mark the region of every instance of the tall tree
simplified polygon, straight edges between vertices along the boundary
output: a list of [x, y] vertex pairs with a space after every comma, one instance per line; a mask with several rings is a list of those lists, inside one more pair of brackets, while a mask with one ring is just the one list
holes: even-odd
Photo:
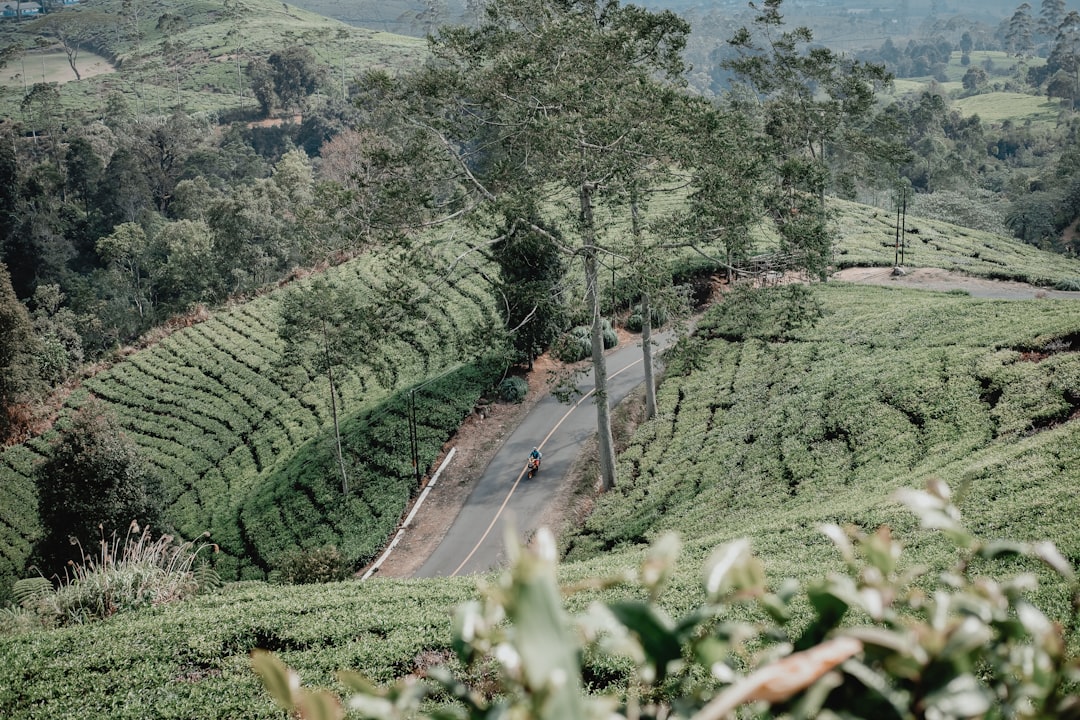
[[1047, 59], [1046, 68], [1052, 79], [1059, 76], [1058, 87], [1051, 95], [1071, 99], [1075, 105], [1080, 99], [1080, 13], [1072, 10], [1063, 18], [1056, 31], [1053, 49]]
[[[340, 376], [364, 357], [371, 359], [378, 356], [371, 350], [379, 345], [381, 334], [378, 315], [359, 296], [356, 290], [318, 278], [306, 286], [292, 290], [285, 296], [281, 308], [279, 335], [286, 345], [281, 365], [292, 368], [309, 367], [326, 376], [331, 412], [336, 457], [341, 478], [343, 496], [349, 494], [349, 477], [344, 457], [344, 447], [341, 432], [342, 398], [340, 394]], [[385, 378], [389, 368], [376, 368], [376, 375]]]
[[41, 352], [37, 360], [38, 369], [43, 379], [54, 386], [63, 381], [82, 364], [84, 357], [83, 341], [78, 326], [94, 322], [88, 318], [80, 318], [68, 307], [64, 305], [65, 298], [59, 286], [54, 284], [46, 284], [38, 287], [33, 298], [34, 309], [32, 316], [34, 330], [41, 343]]
[[1005, 34], [1005, 41], [1007, 49], [1013, 54], [1020, 57], [1030, 56], [1034, 50], [1034, 38], [1035, 24], [1030, 14], [1031, 8], [1030, 3], [1024, 2], [1017, 9], [1007, 23]]
[[882, 66], [857, 61], [812, 43], [814, 37], [808, 27], [785, 29], [780, 9], [782, 0], [765, 0], [754, 19], [754, 29], [742, 26], [729, 41], [740, 55], [724, 63], [749, 88], [757, 103], [765, 138], [769, 139], [768, 155], [775, 159], [776, 181], [769, 208], [790, 255], [813, 275], [823, 276], [832, 250], [826, 228], [825, 196], [831, 177], [829, 158], [837, 149], [852, 150], [859, 147], [864, 126], [874, 111], [877, 89], [892, 79]]
[[[664, 93], [653, 90], [662, 78], [677, 82], [683, 70], [681, 54], [690, 27], [671, 11], [654, 13], [632, 5], [622, 6], [615, 0], [510, 0], [487, 5], [480, 27], [443, 28], [431, 43], [435, 61], [419, 79], [417, 96], [430, 99], [432, 92], [445, 102], [438, 106], [426, 99], [429, 123], [459, 160], [463, 174], [498, 217], [512, 217], [528, 204], [520, 199], [534, 197], [534, 207], [552, 208], [546, 215], [562, 237], [578, 239], [577, 247], [562, 245], [562, 252], [583, 262], [586, 304], [591, 317], [592, 365], [595, 377], [600, 470], [604, 489], [614, 486], [616, 478], [600, 305], [599, 256], [606, 251], [596, 209], [614, 194], [624, 194], [627, 169], [636, 165], [648, 136], [634, 132], [639, 124], [665, 115]], [[559, 236], [518, 216], [517, 221], [559, 242]]]
[[44, 37], [52, 38], [61, 44], [67, 58], [68, 63], [77, 80], [81, 80], [81, 74], [78, 67], [79, 54], [83, 48], [107, 23], [109, 19], [107, 14], [91, 8], [79, 7], [59, 12], [50, 12], [32, 23], [32, 29]]
[[150, 241], [142, 227], [135, 223], [124, 223], [117, 226], [112, 233], [99, 239], [96, 246], [97, 252], [115, 279], [114, 286], [118, 301], [134, 309], [138, 318], [135, 328], [141, 329], [150, 318], [154, 307], [156, 294], [150, 278], [153, 261]]
[[96, 192], [98, 183], [104, 170], [104, 164], [100, 158], [95, 152], [93, 146], [86, 138], [76, 137], [69, 142], [65, 156], [66, 186], [71, 195], [82, 200], [84, 209], [88, 208], [91, 200]]
[[307, 99], [324, 79], [325, 71], [316, 62], [314, 54], [305, 46], [294, 45], [272, 53], [265, 59], [258, 58], [249, 64], [249, 76], [254, 94], [262, 106], [264, 113], [269, 114], [279, 107], [282, 111], [303, 110]]
[[1038, 26], [1039, 34], [1048, 39], [1053, 40], [1057, 33], [1058, 29], [1065, 17], [1067, 9], [1065, 0], [1042, 0], [1040, 7]]
[[11, 129], [5, 129], [0, 135], [0, 262], [9, 262], [9, 245], [13, 244], [13, 235], [19, 223], [16, 209], [22, 184]]
[[513, 222], [501, 235], [501, 239], [492, 246], [492, 253], [500, 269], [499, 291], [502, 297], [501, 307], [506, 327], [510, 330], [512, 343], [519, 360], [526, 360], [531, 371], [535, 356], [551, 345], [565, 327], [566, 319], [565, 305], [560, 298], [565, 272], [565, 265], [557, 243], [559, 237], [550, 231], [540, 232], [533, 230], [533, 226], [543, 227], [544, 223], [533, 210], [524, 212], [519, 215], [531, 218], [528, 224]]

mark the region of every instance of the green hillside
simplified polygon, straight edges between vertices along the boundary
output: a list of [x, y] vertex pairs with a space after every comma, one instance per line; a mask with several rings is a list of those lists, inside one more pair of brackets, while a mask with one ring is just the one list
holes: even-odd
[[[941, 221], [909, 216], [904, 223], [903, 244], [903, 265], [911, 267], [935, 267], [990, 279], [1009, 280], [1051, 287], [1065, 279], [1080, 278], [1080, 261], [1066, 256], [1051, 256], [1035, 247], [1003, 236]], [[834, 199], [829, 201], [835, 213], [836, 241], [834, 247], [834, 263], [837, 269], [862, 266], [892, 267], [896, 259], [898, 247], [896, 212]]]
[[[1073, 521], [1077, 506], [1070, 488], [1080, 475], [1080, 315], [1073, 300], [1020, 302], [979, 300], [964, 295], [868, 288], [833, 282], [815, 289], [826, 315], [813, 330], [797, 331], [778, 341], [738, 337], [742, 320], [737, 307], [717, 306], [700, 321], [695, 334], [699, 345], [692, 365], [675, 360], [661, 389], [662, 419], [641, 430], [621, 457], [621, 487], [605, 495], [583, 529], [567, 538], [570, 559], [585, 559], [636, 546], [670, 529], [707, 547], [746, 534], [776, 564], [778, 573], [806, 577], [815, 570], [801, 550], [820, 546], [816, 528], [825, 522], [873, 527], [882, 522], [909, 529], [911, 524], [887, 498], [899, 487], [922, 487], [927, 477], [938, 477], [963, 490], [968, 521], [976, 531], [1029, 540], [1051, 536], [1069, 558], [1080, 558], [1080, 536]], [[801, 548], [785, 558], [785, 548]]]
[[[636, 563], [645, 542], [665, 530], [677, 530], [688, 548], [666, 604], [675, 613], [701, 600], [700, 566], [709, 548], [733, 538], [749, 537], [774, 581], [789, 575], [804, 581], [839, 563], [832, 545], [816, 530], [821, 522], [850, 523], [869, 531], [886, 522], [909, 548], [908, 562], [943, 568], [954, 559], [937, 537], [916, 530], [915, 521], [890, 500], [891, 491], [936, 477], [958, 489], [967, 526], [989, 537], [1053, 540], [1072, 563], [1080, 561], [1075, 485], [1080, 476], [1080, 316], [1074, 301], [990, 301], [959, 294], [863, 287], [831, 282], [814, 288], [824, 315], [814, 327], [791, 331], [780, 338], [744, 337], [743, 314], [721, 304], [702, 319], [689, 351], [673, 355], [660, 394], [660, 416], [637, 431], [620, 460], [620, 486], [603, 497], [584, 526], [563, 536], [567, 578], [611, 573]], [[280, 717], [248, 668], [247, 651], [254, 646], [273, 649], [310, 684], [337, 687], [333, 672], [355, 667], [381, 682], [411, 672], [423, 658], [446, 658], [450, 652], [450, 607], [472, 595], [473, 579], [406, 581], [378, 580], [289, 589], [249, 581], [184, 604], [124, 615], [90, 626], [0, 637], [0, 714], [14, 719], [96, 715], [120, 718]], [[1022, 252], [1012, 240], [984, 238], [1000, 252], [1000, 261], [971, 267], [978, 272], [1048, 278], [1078, 272], [1058, 256]], [[1064, 587], [1048, 583], [1035, 598], [1053, 617], [1064, 618], [1068, 610]], [[917, 225], [946, 235], [960, 230], [918, 221]], [[864, 244], [844, 237], [850, 253]], [[591, 668], [599, 679], [611, 668]]]
[[[263, 577], [276, 558], [292, 548], [336, 544], [354, 566], [373, 555], [393, 530], [415, 484], [408, 439], [404, 393], [418, 383], [435, 379], [416, 395], [422, 467], [427, 466], [502, 367], [462, 364], [485, 349], [469, 346], [469, 339], [494, 320], [490, 292], [477, 269], [455, 276], [424, 304], [416, 328], [380, 342], [381, 354], [338, 379], [343, 423], [356, 489], [348, 504], [340, 503], [340, 486], [327, 435], [332, 425], [327, 377], [310, 367], [283, 367], [278, 327], [281, 291], [215, 314], [208, 320], [177, 332], [86, 380], [66, 405], [74, 410], [91, 394], [106, 403], [164, 482], [166, 519], [186, 539], [208, 532], [221, 551], [214, 563], [223, 577]], [[32, 471], [47, 449], [47, 438], [0, 451], [0, 518], [3, 588], [22, 575], [32, 539], [37, 536]], [[386, 270], [376, 256], [369, 255], [328, 271], [324, 276], [362, 292], [381, 283]], [[376, 374], [383, 365], [393, 369], [388, 388]]]
[[[370, 69], [401, 70], [419, 61], [427, 51], [423, 40], [356, 27], [283, 3], [266, 0], [241, 0], [224, 4], [202, 0], [154, 1], [128, 5], [118, 0], [94, 0], [61, 12], [84, 19], [83, 49], [112, 60], [113, 71], [70, 81], [64, 49], [57, 44], [38, 48], [32, 22], [0, 24], [0, 42], [25, 48], [19, 59], [9, 60], [0, 100], [0, 115], [28, 119], [20, 108], [23, 83], [40, 81], [37, 69], [47, 62], [59, 64], [46, 80], [59, 82], [59, 105], [67, 112], [99, 118], [108, 105], [122, 101], [137, 115], [161, 115], [179, 109], [192, 114], [258, 110], [245, 73], [248, 62], [294, 44], [308, 48], [327, 73], [327, 87], [338, 88]], [[13, 76], [18, 68], [27, 68], [26, 78]], [[94, 61], [93, 56], [83, 56], [84, 70]]]

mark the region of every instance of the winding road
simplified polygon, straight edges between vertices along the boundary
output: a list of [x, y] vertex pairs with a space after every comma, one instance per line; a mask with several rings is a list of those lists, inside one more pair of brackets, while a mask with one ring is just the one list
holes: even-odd
[[[505, 441], [483, 473], [448, 532], [412, 577], [447, 577], [489, 571], [503, 565], [507, 523], [523, 538], [534, 532], [557, 487], [577, 457], [582, 445], [594, 435], [596, 427], [592, 371], [577, 386], [582, 395], [570, 406], [549, 395], [542, 399]], [[901, 276], [893, 276], [891, 268], [850, 268], [834, 275], [832, 279], [850, 282], [941, 291], [964, 290], [974, 297], [1003, 299], [1080, 298], [1080, 293], [1048, 290], [1021, 283], [977, 278], [932, 268], [919, 268]], [[643, 381], [641, 341], [608, 352], [607, 359], [610, 400], [613, 408]], [[532, 479], [525, 477], [526, 458], [534, 445], [543, 451], [542, 471]], [[654, 336], [654, 353], [672, 343], [672, 333], [659, 333]]]
[[[580, 396], [569, 406], [550, 394], [545, 396], [508, 437], [485, 470], [441, 543], [415, 573], [413, 577], [445, 577], [484, 572], [503, 564], [507, 522], [524, 538], [537, 529], [537, 523], [559, 484], [577, 457], [581, 446], [597, 432], [593, 374], [591, 370], [577, 385]], [[643, 382], [643, 354], [640, 341], [608, 352], [606, 357], [610, 403], [612, 408]], [[527, 455], [535, 445], [543, 452], [541, 471], [532, 480], [525, 475]], [[653, 335], [654, 354], [672, 342], [674, 334], [667, 332]]]

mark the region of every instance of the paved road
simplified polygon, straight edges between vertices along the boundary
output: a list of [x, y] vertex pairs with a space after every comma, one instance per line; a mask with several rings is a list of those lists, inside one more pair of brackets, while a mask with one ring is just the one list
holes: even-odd
[[[592, 372], [578, 387], [588, 395], [571, 406], [563, 404], [550, 395], [541, 400], [511, 435], [490, 463], [441, 543], [416, 573], [416, 577], [441, 577], [484, 572], [500, 566], [503, 560], [505, 523], [511, 522], [523, 538], [533, 531], [558, 486], [576, 458], [582, 444], [594, 435], [596, 427], [595, 408], [592, 394]], [[974, 296], [1018, 299], [1042, 297], [1080, 298], [1080, 293], [1051, 291], [1023, 284], [967, 277], [937, 269], [919, 269], [904, 277], [891, 277], [891, 268], [853, 268], [837, 274], [836, 278], [858, 283], [916, 287], [935, 290], [964, 289]], [[608, 369], [611, 399], [615, 405], [643, 381], [641, 341], [608, 354]], [[524, 476], [526, 457], [533, 446], [539, 446], [544, 453], [541, 473], [531, 480]], [[660, 333], [653, 337], [657, 347], [664, 347], [672, 341], [670, 333]]]
[[[583, 395], [568, 406], [549, 394], [542, 399], [511, 434], [486, 469], [441, 543], [416, 573], [414, 577], [441, 577], [484, 572], [502, 565], [504, 557], [504, 532], [508, 521], [523, 538], [532, 532], [563, 478], [577, 458], [581, 445], [596, 433], [596, 411], [593, 392], [593, 374], [591, 370], [578, 386]], [[610, 401], [615, 405], [643, 382], [642, 353], [640, 341], [611, 351], [607, 356]], [[527, 456], [535, 445], [544, 453], [541, 471], [531, 480], [524, 473]], [[669, 333], [658, 333], [653, 336], [655, 348], [667, 347], [674, 337]]]

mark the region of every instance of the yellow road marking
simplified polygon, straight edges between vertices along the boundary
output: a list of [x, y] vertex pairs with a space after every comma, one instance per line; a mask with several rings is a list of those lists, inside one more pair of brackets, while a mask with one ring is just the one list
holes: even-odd
[[[483, 544], [502, 514], [525, 474], [527, 470], [527, 463], [517, 477], [487, 528], [469, 553], [449, 577], [453, 577], [457, 575]], [[589, 391], [565, 413], [536, 447], [540, 450], [568, 417], [584, 402], [595, 393], [595, 387]], [[640, 358], [608, 376], [609, 380], [624, 372], [642, 361]]]

